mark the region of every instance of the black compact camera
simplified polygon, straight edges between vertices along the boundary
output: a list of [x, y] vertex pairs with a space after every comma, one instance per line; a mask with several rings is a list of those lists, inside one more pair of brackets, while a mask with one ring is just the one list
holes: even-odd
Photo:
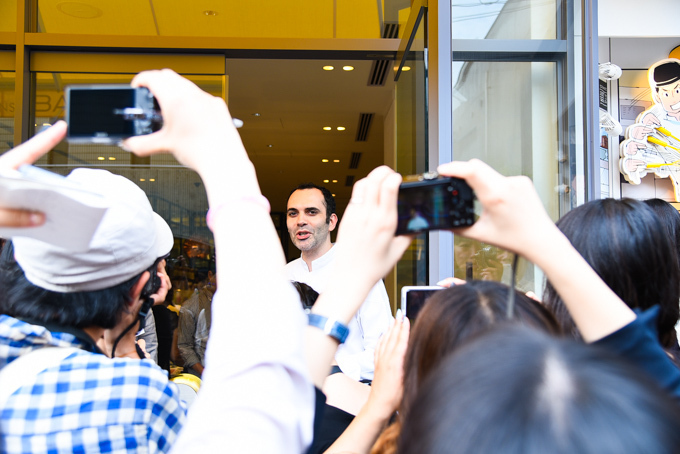
[[435, 172], [405, 177], [399, 189], [398, 204], [398, 216], [397, 235], [418, 233], [433, 230], [439, 230], [470, 226], [475, 222], [474, 213], [474, 193], [468, 184], [462, 179], [451, 177], [441, 177]]
[[68, 124], [67, 140], [72, 143], [87, 143], [116, 144], [122, 140], [132, 136], [149, 134], [158, 130], [162, 127], [162, 119], [157, 101], [147, 88], [133, 88], [128, 85], [109, 84], [111, 85], [79, 85], [66, 87], [65, 94], [65, 117]]

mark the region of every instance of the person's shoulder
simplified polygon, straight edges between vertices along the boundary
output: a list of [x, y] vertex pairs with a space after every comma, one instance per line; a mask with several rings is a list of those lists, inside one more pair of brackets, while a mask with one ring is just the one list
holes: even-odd
[[292, 260], [285, 265], [284, 264], [284, 268], [290, 268], [296, 266], [303, 259], [300, 257], [297, 258]]
[[197, 307], [199, 302], [199, 292], [194, 292], [188, 299], [183, 302], [181, 306], [179, 311], [180, 315], [183, 313], [185, 313], [190, 310], [194, 310], [194, 307]]

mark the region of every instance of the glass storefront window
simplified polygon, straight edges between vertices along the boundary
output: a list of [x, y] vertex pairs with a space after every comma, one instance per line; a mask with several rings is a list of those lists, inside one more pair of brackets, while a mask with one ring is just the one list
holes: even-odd
[[[148, 158], [140, 158], [115, 146], [92, 144], [70, 144], [65, 141], [57, 145], [53, 150], [37, 161], [36, 165], [66, 176], [74, 167], [84, 167], [105, 169], [128, 178], [145, 191], [153, 208], [171, 227], [176, 242], [170, 257], [168, 271], [173, 283], [173, 303], [180, 303], [186, 300], [205, 277], [208, 270], [214, 270], [214, 239], [205, 222], [208, 205], [205, 190], [199, 175], [181, 165], [170, 155], [159, 155]], [[64, 117], [64, 88], [69, 85], [102, 83], [109, 84], [129, 84], [134, 74], [41, 73], [34, 74], [36, 88], [33, 105], [35, 133]], [[187, 76], [205, 91], [221, 97], [223, 76]]]
[[14, 124], [15, 102], [15, 72], [4, 72], [0, 71], [0, 154], [12, 148], [14, 143]]
[[[427, 97], [427, 79], [426, 56], [424, 33], [424, 21], [421, 21], [416, 30], [414, 39], [396, 85], [397, 122], [396, 161], [396, 170], [403, 175], [410, 175], [424, 172], [428, 170]], [[416, 236], [409, 248], [397, 265], [396, 270], [397, 289], [409, 285], [428, 285], [428, 235], [424, 233]]]
[[452, 35], [454, 39], [556, 39], [557, 12], [560, 7], [560, 0], [454, 0], [452, 4]]
[[[460, 72], [454, 73], [452, 130], [454, 158], [458, 160], [481, 159], [505, 175], [526, 175], [532, 179], [548, 213], [555, 220], [559, 217], [560, 193], [559, 173], [560, 151], [558, 135], [557, 79], [555, 62], [453, 62]], [[454, 255], [455, 277], [466, 278], [466, 268], [472, 266], [472, 278], [494, 280], [509, 283], [512, 255], [505, 251], [456, 236], [454, 243]], [[532, 267], [520, 261], [517, 277], [518, 287], [525, 291], [542, 289], [542, 278]]]

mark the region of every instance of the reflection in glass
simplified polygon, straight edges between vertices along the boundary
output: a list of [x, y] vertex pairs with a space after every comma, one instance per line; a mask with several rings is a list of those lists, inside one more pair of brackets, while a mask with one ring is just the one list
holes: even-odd
[[[428, 138], [427, 131], [427, 69], [425, 64], [424, 33], [424, 20], [419, 25], [405, 64], [411, 70], [401, 72], [396, 88], [397, 119], [396, 170], [403, 175], [421, 173], [428, 170], [427, 153]], [[424, 233], [416, 236], [411, 245], [397, 265], [397, 288], [409, 285], [428, 285], [428, 253], [428, 235]]]
[[15, 101], [15, 72], [0, 72], [0, 154], [12, 148], [14, 143], [14, 123]]
[[[526, 175], [532, 179], [547, 211], [554, 220], [558, 219], [561, 199], [569, 199], [573, 191], [568, 176], [561, 173], [566, 160], [558, 142], [558, 127], [556, 73], [555, 63], [547, 62], [458, 62], [459, 71], [453, 87], [452, 137], [454, 158], [458, 160], [481, 159], [505, 175]], [[510, 260], [507, 254], [492, 247], [456, 238], [456, 277], [464, 278], [466, 262], [473, 262], [473, 277], [497, 280], [507, 279]], [[535, 290], [533, 285], [540, 286], [540, 276], [534, 277], [534, 268], [525, 266], [518, 269], [518, 284], [530, 286], [524, 290]]]
[[452, 0], [452, 39], [556, 39], [556, 19], [560, 0]]
[[[173, 284], [172, 303], [180, 304], [190, 297], [208, 271], [214, 271], [214, 241], [205, 219], [208, 207], [205, 190], [199, 175], [181, 165], [169, 154], [140, 158], [115, 146], [92, 144], [70, 144], [63, 141], [38, 161], [37, 165], [66, 176], [75, 167], [102, 168], [130, 179], [145, 191], [153, 209], [170, 225], [175, 239], [175, 244], [168, 263], [168, 271]], [[34, 134], [64, 117], [64, 88], [69, 85], [94, 84], [127, 84], [133, 79], [131, 74], [34, 73], [36, 88], [33, 107], [34, 116]], [[222, 96], [222, 76], [188, 76], [200, 87], [214, 95]]]

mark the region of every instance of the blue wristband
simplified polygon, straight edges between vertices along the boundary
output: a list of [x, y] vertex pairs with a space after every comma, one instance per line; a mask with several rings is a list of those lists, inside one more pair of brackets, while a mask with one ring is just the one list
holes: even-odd
[[325, 334], [336, 340], [341, 344], [345, 342], [349, 334], [349, 328], [345, 325], [338, 321], [327, 318], [327, 317], [312, 313], [308, 313], [308, 325], [321, 329]]

